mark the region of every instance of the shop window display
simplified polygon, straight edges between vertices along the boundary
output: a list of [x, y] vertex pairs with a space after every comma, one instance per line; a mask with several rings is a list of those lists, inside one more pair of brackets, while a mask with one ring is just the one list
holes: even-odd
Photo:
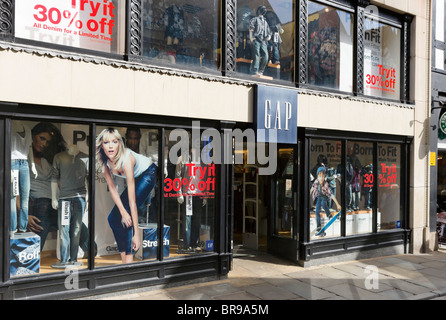
[[312, 168], [310, 174], [310, 231], [312, 240], [327, 237], [335, 237], [341, 235], [341, 224], [340, 226], [341, 215], [345, 214], [345, 210], [341, 210], [341, 181], [343, 173], [343, 169], [341, 161], [342, 147], [341, 141], [333, 140], [325, 140], [311, 139], [311, 150], [310, 167]]
[[249, 74], [253, 76], [265, 79], [277, 79], [289, 81], [293, 81], [294, 71], [294, 31], [295, 19], [294, 15], [295, 3], [293, 0], [280, 0], [260, 1], [245, 0], [237, 2], [237, 72]]
[[89, 246], [88, 229], [88, 203], [87, 199], [88, 189], [88, 149], [85, 139], [86, 135], [79, 135], [80, 132], [88, 132], [88, 126], [57, 123], [12, 120], [11, 128], [11, 185], [10, 276], [19, 276], [53, 272], [70, 267], [87, 267]]
[[[171, 238], [170, 243], [170, 258], [185, 255], [205, 253], [214, 251], [214, 221], [216, 210], [215, 196], [216, 178], [216, 166], [209, 161], [208, 141], [201, 141], [200, 137], [195, 137], [186, 131], [182, 130], [183, 135], [179, 136], [173, 131], [166, 131], [166, 138], [169, 148], [169, 160], [167, 164], [168, 175], [164, 180], [164, 189], [163, 193], [164, 205], [164, 222], [170, 229]], [[181, 144], [182, 148], [178, 149]]]
[[353, 87], [353, 15], [349, 13], [310, 1], [308, 3], [308, 84], [324, 87], [347, 92], [353, 92]]
[[49, 0], [43, 1], [31, 0], [29, 1], [16, 1], [15, 6], [15, 36], [19, 38], [78, 48], [110, 53], [123, 54], [125, 49], [126, 1], [120, 0], [87, 1], [75, 0]]
[[378, 144], [378, 205], [378, 231], [402, 228], [401, 187], [401, 147], [396, 144]]
[[347, 154], [345, 170], [346, 188], [346, 198], [345, 202], [346, 214], [346, 235], [368, 233], [373, 231], [373, 218], [372, 216], [374, 179], [373, 174], [373, 143], [356, 141], [347, 141]]
[[147, 260], [157, 259], [158, 237], [158, 211], [159, 183], [158, 179], [159, 161], [159, 133], [157, 129], [151, 129], [132, 127], [98, 127], [96, 139], [96, 180], [95, 201], [96, 240], [98, 251], [95, 261], [95, 266], [124, 263]]
[[401, 75], [400, 71], [401, 55], [401, 30], [402, 29], [379, 22], [377, 17], [375, 18], [371, 17], [365, 19], [364, 44], [364, 94], [369, 96], [386, 98], [396, 100], [400, 100], [400, 89]]
[[219, 29], [220, 1], [216, 0], [196, 0], [192, 1], [176, 0], [164, 0], [160, 1], [142, 0], [143, 26], [143, 56], [153, 60], [154, 61], [171, 65], [185, 65], [206, 68], [216, 70], [219, 68], [220, 53], [219, 46]]

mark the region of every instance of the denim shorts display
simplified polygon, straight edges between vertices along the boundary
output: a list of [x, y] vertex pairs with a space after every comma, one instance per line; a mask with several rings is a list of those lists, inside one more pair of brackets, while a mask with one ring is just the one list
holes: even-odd
[[[28, 205], [30, 189], [30, 175], [28, 161], [26, 160], [11, 160], [11, 175], [14, 176], [14, 172], [18, 172], [18, 193], [20, 201], [20, 209], [17, 216], [17, 195], [11, 194], [11, 216], [10, 231], [14, 232], [17, 231], [17, 226], [20, 231], [25, 232], [27, 227], [28, 221]], [[13, 190], [13, 186], [11, 186], [11, 190]]]
[[[126, 255], [133, 254], [132, 245], [133, 227], [126, 227], [122, 222], [122, 217], [117, 206], [115, 205], [108, 216], [108, 221], [114, 235], [117, 244], [118, 250], [121, 253], [125, 252]], [[150, 194], [156, 183], [156, 176], [157, 168], [155, 164], [151, 164], [150, 167], [135, 179], [135, 192], [136, 206], [139, 207], [143, 204]], [[131, 217], [128, 194], [128, 190], [126, 187], [121, 195], [121, 200], [124, 207]]]

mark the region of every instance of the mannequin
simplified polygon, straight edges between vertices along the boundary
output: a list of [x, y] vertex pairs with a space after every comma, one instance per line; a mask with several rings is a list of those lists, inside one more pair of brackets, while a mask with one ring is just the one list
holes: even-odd
[[[31, 131], [25, 124], [20, 121], [12, 121], [11, 136], [11, 218], [11, 223], [10, 227], [11, 235], [18, 231], [19, 232], [26, 232], [28, 221], [28, 207], [30, 188], [30, 176], [28, 160], [28, 153], [29, 155], [32, 140]], [[17, 206], [21, 206], [17, 217]], [[20, 198], [19, 204], [17, 203], [18, 197]]]
[[206, 205], [206, 199], [201, 197], [197, 194], [199, 191], [198, 185], [200, 181], [205, 181], [207, 177], [200, 177], [200, 170], [196, 170], [196, 174], [193, 176], [193, 170], [189, 170], [191, 165], [204, 167], [204, 165], [200, 160], [200, 149], [198, 145], [197, 146], [193, 145], [189, 153], [185, 159], [180, 156], [177, 163], [175, 176], [181, 180], [186, 179], [191, 182], [188, 187], [182, 183], [177, 200], [181, 207], [181, 214], [183, 238], [184, 239], [183, 248], [179, 250], [179, 253], [200, 252], [201, 250], [199, 243], [200, 241], [201, 216], [203, 207]]
[[264, 16], [266, 14], [267, 10], [265, 6], [259, 6], [256, 13], [257, 16], [251, 19], [249, 25], [249, 36], [251, 44], [252, 50], [252, 56], [251, 73], [254, 75], [262, 75], [267, 64], [268, 60], [268, 54], [267, 43], [271, 38], [272, 33]]
[[55, 155], [53, 162], [52, 187], [52, 204], [53, 208], [58, 210], [58, 217], [60, 244], [60, 262], [52, 265], [55, 268], [64, 268], [70, 265], [78, 266], [82, 264], [77, 262], [77, 258], [79, 246], [82, 221], [83, 215], [85, 210], [87, 189], [86, 185], [88, 170], [88, 155], [79, 151], [77, 145], [70, 145], [67, 151], [61, 152]]
[[167, 54], [171, 63], [176, 63], [176, 46], [182, 42], [185, 25], [184, 20], [184, 13], [183, 9], [175, 4], [173, 5], [167, 8], [164, 13], [162, 19], [166, 27], [164, 35], [165, 40], [168, 47]]
[[273, 64], [280, 64], [280, 47], [282, 40], [280, 35], [285, 32], [281, 26], [280, 21], [276, 14], [272, 11], [268, 11], [265, 16], [265, 17], [272, 32], [272, 36], [269, 43], [270, 45], [270, 59]]

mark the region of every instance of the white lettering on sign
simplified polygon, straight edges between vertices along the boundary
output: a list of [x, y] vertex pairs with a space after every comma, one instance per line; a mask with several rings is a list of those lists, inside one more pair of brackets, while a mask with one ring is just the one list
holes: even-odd
[[275, 112], [271, 110], [272, 105], [271, 100], [266, 99], [264, 105], [265, 112], [265, 116], [264, 123], [265, 129], [271, 129], [271, 121], [272, 113], [275, 113], [274, 126], [273, 130], [282, 130], [282, 124], [284, 125], [284, 130], [289, 131], [289, 122], [293, 115], [292, 112], [292, 106], [290, 102], [284, 101], [283, 105], [285, 112], [285, 116], [284, 123], [282, 123], [281, 104], [278, 100], [276, 104]]

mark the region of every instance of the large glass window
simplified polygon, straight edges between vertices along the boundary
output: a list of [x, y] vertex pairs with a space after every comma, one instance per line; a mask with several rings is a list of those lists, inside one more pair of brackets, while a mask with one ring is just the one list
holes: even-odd
[[325, 87], [347, 92], [352, 92], [353, 74], [353, 15], [349, 13], [324, 5], [309, 1], [308, 4], [308, 83], [314, 85]]
[[[159, 208], [158, 204], [159, 190], [158, 172], [159, 146], [159, 133], [157, 129], [152, 129], [133, 127], [106, 127], [98, 126], [96, 140], [96, 171], [95, 196], [95, 240], [98, 248], [95, 260], [95, 266], [125, 263], [154, 259], [158, 259], [158, 232]], [[168, 228], [164, 228], [163, 243], [168, 249], [169, 237]]]
[[169, 257], [174, 258], [180, 256], [214, 251], [214, 224], [216, 211], [215, 190], [217, 185], [216, 178], [216, 165], [210, 162], [210, 151], [207, 146], [211, 140], [204, 138], [202, 142], [200, 137], [194, 137], [189, 130], [178, 129], [174, 131], [166, 131], [166, 141], [168, 141], [169, 159], [166, 166], [167, 170], [164, 177], [164, 188], [163, 192], [164, 206], [164, 218], [165, 228], [170, 228], [170, 253]]
[[249, 74], [267, 79], [280, 79], [289, 81], [293, 81], [294, 73], [294, 56], [295, 0], [276, 0], [262, 1], [242, 0], [237, 2], [237, 72]]
[[347, 141], [347, 155], [345, 172], [346, 186], [346, 235], [373, 232], [372, 204], [374, 180], [373, 177], [373, 143], [356, 141]]
[[401, 29], [396, 27], [379, 22], [377, 18], [365, 18], [364, 45], [364, 94], [369, 96], [380, 97], [397, 100], [400, 100], [400, 88], [401, 76], [400, 72], [401, 50]]
[[14, 28], [16, 37], [25, 39], [45, 42], [53, 44], [62, 45], [111, 53], [123, 54], [125, 47], [125, 28], [126, 24], [125, 13], [126, 1], [122, 0], [85, 1], [79, 0], [33, 0], [29, 1], [16, 1], [15, 6], [15, 24]]
[[69, 267], [86, 268], [88, 264], [89, 237], [88, 226], [88, 203], [87, 199], [89, 176], [89, 151], [87, 143], [88, 129], [87, 125], [12, 120], [11, 130], [11, 197], [10, 226], [10, 276], [32, 275], [59, 271]]
[[378, 144], [378, 231], [401, 228], [402, 224], [401, 191], [401, 147], [396, 144], [383, 144]]
[[142, 0], [143, 22], [143, 56], [150, 58], [157, 62], [173, 65], [178, 64], [212, 69], [217, 71], [220, 61], [219, 39], [220, 7], [220, 1], [216, 0], [196, 0], [192, 1], [176, 0], [155, 1], [149, 0]]
[[332, 237], [341, 235], [340, 221], [342, 213], [341, 208], [341, 182], [343, 171], [341, 163], [342, 147], [341, 141], [335, 140], [327, 140], [311, 139], [310, 167], [310, 227], [310, 234], [313, 239], [325, 237]]

